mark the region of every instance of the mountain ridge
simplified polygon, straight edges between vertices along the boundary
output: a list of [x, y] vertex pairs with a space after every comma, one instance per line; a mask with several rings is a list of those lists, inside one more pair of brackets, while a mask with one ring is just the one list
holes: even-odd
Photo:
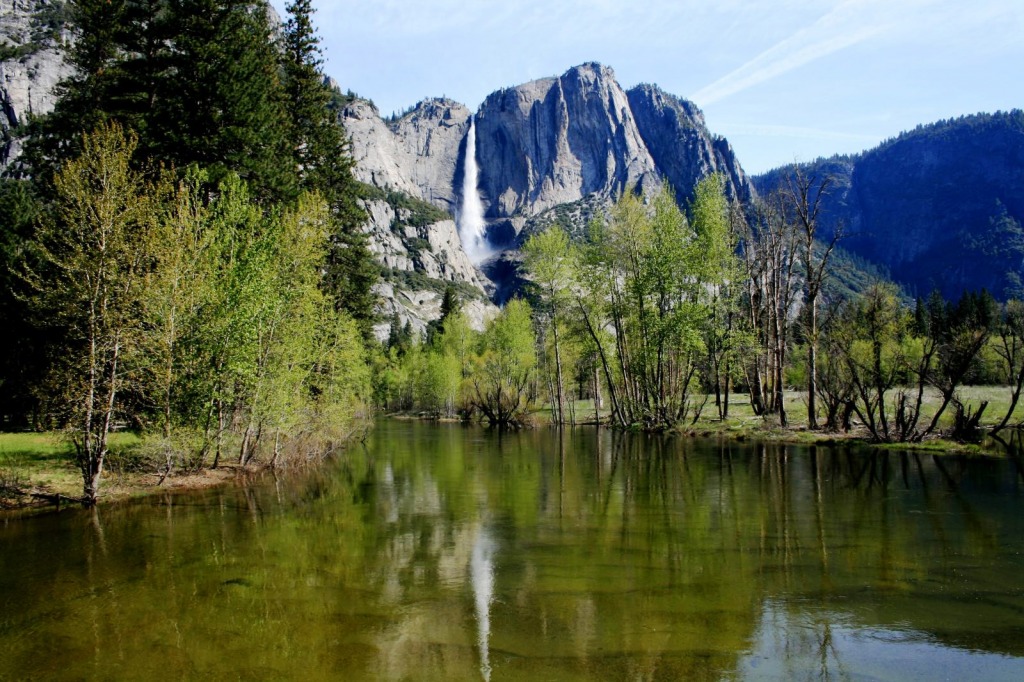
[[[611, 67], [588, 61], [555, 75], [495, 90], [474, 110], [448, 98], [426, 98], [396, 117], [383, 117], [370, 101], [339, 95], [335, 110], [350, 139], [356, 178], [375, 190], [361, 200], [369, 216], [365, 228], [391, 284], [407, 292], [426, 283], [432, 294], [447, 283], [466, 285], [485, 297], [508, 288], [490, 281], [466, 255], [457, 233], [469, 122], [476, 120], [479, 183], [489, 236], [498, 248], [517, 249], [526, 236], [554, 222], [575, 223], [598, 215], [629, 186], [645, 191], [667, 181], [684, 208], [697, 181], [711, 173], [721, 173], [729, 197], [747, 202], [777, 186], [791, 165], [750, 178], [726, 138], [712, 134], [698, 105], [646, 82], [624, 90]], [[856, 255], [879, 264], [918, 295], [937, 285], [948, 297], [983, 285], [1001, 296], [1024, 295], [1024, 140], [1024, 114], [1016, 110], [922, 124], [859, 154], [820, 159], [801, 168], [829, 169], [836, 181], [824, 215], [827, 225], [844, 224], [851, 235], [842, 244]], [[19, 134], [28, 113], [43, 114], [54, 104], [56, 83], [69, 72], [59, 49], [74, 38], [63, 25], [62, 4], [40, 0], [0, 0], [0, 90], [1, 166], [15, 164], [20, 148]], [[424, 216], [401, 196], [428, 204], [443, 212], [433, 222], [410, 224], [411, 215]], [[424, 327], [431, 313], [426, 306], [403, 308], [416, 327]], [[384, 292], [386, 313], [393, 313], [395, 293]], [[514, 259], [504, 258], [499, 271], [507, 273]]]
[[829, 232], [842, 224], [848, 235], [842, 242], [846, 249], [888, 269], [895, 279], [916, 295], [926, 296], [935, 288], [948, 298], [956, 298], [965, 291], [984, 288], [1001, 299], [1024, 296], [1024, 133], [1024, 112], [1018, 109], [1007, 112], [979, 113], [917, 126], [856, 155], [839, 155], [806, 163], [780, 167], [753, 178], [762, 195], [780, 187], [798, 167], [805, 174], [831, 175], [835, 184], [824, 202], [823, 223]]

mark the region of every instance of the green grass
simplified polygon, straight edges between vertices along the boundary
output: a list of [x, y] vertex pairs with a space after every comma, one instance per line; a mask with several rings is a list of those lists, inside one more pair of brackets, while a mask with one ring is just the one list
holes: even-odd
[[[57, 493], [71, 497], [80, 495], [82, 486], [81, 475], [74, 461], [72, 445], [58, 432], [41, 433], [31, 432], [27, 433], [0, 433], [0, 490], [11, 487]], [[110, 435], [110, 450], [114, 457], [130, 451], [140, 443], [139, 435], [128, 432], [119, 432]]]
[[[685, 423], [678, 428], [679, 432], [700, 435], [719, 435], [740, 439], [762, 439], [795, 443], [821, 443], [858, 436], [864, 437], [865, 433], [841, 434], [807, 430], [807, 404], [805, 391], [785, 391], [784, 397], [789, 427], [782, 428], [775, 417], [762, 418], [754, 414], [748, 395], [735, 393], [729, 396], [729, 419], [720, 422], [712, 397], [705, 406], [700, 420], [695, 424]], [[959, 397], [969, 409], [975, 410], [986, 400], [989, 404], [981, 421], [982, 426], [992, 428], [1001, 420], [1010, 404], [1010, 388], [1003, 386], [965, 386], [958, 391]], [[982, 452], [979, 445], [963, 444], [941, 439], [929, 439], [923, 443], [915, 444], [913, 448], [935, 451]], [[919, 428], [927, 427], [941, 403], [941, 396], [935, 389], [925, 391]], [[576, 410], [577, 422], [591, 421], [593, 417], [593, 401], [577, 401]], [[551, 424], [551, 405], [545, 404], [533, 412], [537, 424]], [[950, 405], [939, 420], [939, 431], [952, 426], [954, 411]], [[1024, 421], [1024, 397], [1014, 411], [1010, 426]], [[909, 444], [894, 444], [888, 447], [905, 449]], [[609, 409], [604, 409], [601, 417], [609, 416]]]

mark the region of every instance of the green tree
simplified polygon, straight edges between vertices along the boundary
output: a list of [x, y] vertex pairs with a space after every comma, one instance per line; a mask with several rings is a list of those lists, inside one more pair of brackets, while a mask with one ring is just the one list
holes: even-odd
[[170, 29], [174, 37], [174, 49], [168, 65], [173, 77], [164, 83], [174, 94], [157, 101], [154, 116], [159, 123], [161, 138], [156, 144], [159, 159], [184, 169], [193, 163], [210, 171], [210, 182], [217, 183], [230, 172], [237, 172], [258, 200], [292, 198], [296, 195], [295, 167], [289, 142], [285, 95], [279, 75], [277, 55], [264, 3], [242, 0], [169, 0]]
[[501, 427], [518, 426], [526, 422], [529, 410], [529, 387], [536, 364], [536, 340], [533, 330], [531, 308], [525, 301], [517, 299], [508, 303], [498, 316], [491, 321], [484, 333], [483, 340], [483, 354], [478, 358], [476, 368], [472, 376], [474, 403], [490, 424]]
[[[908, 377], [908, 354], [912, 349], [907, 343], [907, 328], [910, 322], [908, 312], [900, 305], [895, 286], [877, 284], [871, 287], [851, 310], [845, 323], [846, 337], [840, 347], [847, 349], [844, 356], [856, 394], [855, 411], [874, 439], [880, 441], [897, 440], [888, 393]], [[905, 393], [896, 398], [901, 405], [905, 404]]]
[[701, 180], [695, 189], [690, 208], [690, 217], [696, 236], [696, 249], [702, 254], [696, 263], [697, 277], [708, 295], [707, 308], [709, 313], [702, 327], [703, 340], [708, 360], [709, 377], [719, 418], [724, 420], [728, 416], [730, 384], [733, 363], [742, 338], [738, 330], [739, 306], [741, 291], [742, 265], [736, 254], [737, 245], [736, 232], [733, 228], [733, 215], [725, 194], [724, 178], [717, 173]]
[[[623, 425], [636, 424], [649, 429], [668, 429], [690, 415], [696, 417], [700, 410], [691, 403], [699, 356], [704, 353], [699, 324], [708, 314], [701, 280], [697, 237], [666, 186], [645, 201], [629, 191], [614, 205], [608, 224], [595, 224], [583, 269], [594, 273], [585, 277], [592, 305], [579, 307], [585, 313], [586, 327], [593, 342], [599, 347], [606, 323], [614, 340], [618, 374], [617, 382], [610, 382], [612, 401], [617, 421]], [[601, 362], [607, 369], [610, 365], [605, 356]]]
[[568, 235], [558, 225], [531, 237], [523, 247], [526, 268], [540, 295], [544, 316], [552, 337], [555, 372], [555, 400], [552, 420], [557, 424], [566, 423], [565, 404], [565, 385], [563, 373], [560, 332], [564, 324], [564, 318], [573, 296], [573, 274], [576, 269]]
[[367, 218], [357, 202], [359, 191], [352, 172], [354, 166], [347, 141], [337, 120], [337, 113], [330, 108], [332, 94], [320, 69], [322, 62], [319, 41], [313, 22], [312, 0], [296, 0], [285, 7], [289, 15], [283, 31], [282, 68], [288, 118], [288, 135], [298, 174], [299, 186], [306, 190], [319, 192], [330, 206], [333, 223], [325, 286], [334, 298], [338, 308], [347, 311], [360, 325], [367, 340], [372, 339], [376, 298], [372, 287], [379, 281], [380, 269], [368, 247], [367, 238], [361, 229]]
[[150, 246], [155, 265], [146, 274], [146, 283], [142, 301], [144, 329], [143, 343], [148, 360], [146, 364], [145, 388], [157, 409], [161, 435], [166, 441], [171, 438], [172, 430], [181, 417], [195, 417], [194, 412], [182, 405], [182, 397], [179, 393], [184, 382], [182, 372], [187, 360], [187, 348], [183, 344], [187, 335], [195, 324], [209, 283], [208, 253], [212, 246], [213, 236], [208, 228], [208, 212], [202, 201], [199, 178], [191, 178], [177, 186], [165, 178], [171, 188], [161, 197], [163, 206], [152, 232]]
[[140, 352], [141, 327], [138, 315], [144, 293], [145, 275], [152, 265], [153, 255], [149, 249], [156, 205], [153, 191], [130, 165], [137, 140], [114, 123], [82, 136], [82, 155], [67, 162], [55, 178], [56, 203], [53, 213], [41, 222], [33, 244], [41, 265], [27, 275], [35, 290], [40, 311], [64, 329], [65, 343], [56, 371], [65, 389], [61, 397], [69, 435], [83, 479], [83, 503], [95, 505], [108, 450], [108, 436], [118, 418], [127, 376], [135, 370]]

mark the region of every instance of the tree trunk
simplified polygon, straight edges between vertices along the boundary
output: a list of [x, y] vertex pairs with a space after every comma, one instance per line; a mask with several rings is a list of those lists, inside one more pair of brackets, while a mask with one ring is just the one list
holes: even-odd
[[816, 362], [818, 337], [817, 332], [816, 295], [811, 295], [808, 303], [809, 307], [810, 327], [808, 351], [808, 364], [807, 368], [808, 382], [808, 429], [815, 430], [819, 428], [816, 411], [816, 399], [817, 373]]
[[559, 338], [556, 319], [553, 311], [552, 316], [552, 328], [556, 369], [556, 385], [558, 409], [558, 424], [564, 423], [564, 415], [565, 405], [563, 383], [562, 365], [560, 355]]

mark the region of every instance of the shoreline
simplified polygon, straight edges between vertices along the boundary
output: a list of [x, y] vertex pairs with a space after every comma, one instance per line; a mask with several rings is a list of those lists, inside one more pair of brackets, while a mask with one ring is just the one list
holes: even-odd
[[[116, 475], [105, 481], [96, 506], [107, 506], [131, 500], [155, 496], [162, 494], [203, 490], [237, 483], [245, 478], [261, 474], [265, 469], [240, 470], [232, 465], [223, 465], [215, 469], [208, 469], [193, 473], [171, 474], [160, 483], [161, 474], [155, 473], [136, 473]], [[70, 508], [82, 509], [81, 499], [65, 490], [56, 490], [45, 486], [29, 486], [16, 491], [6, 491], [4, 497], [0, 499], [0, 519], [28, 516], [52, 512], [60, 512]]]
[[[1007, 453], [982, 444], [961, 443], [935, 437], [918, 443], [897, 443], [873, 442], [856, 433], [838, 433], [808, 430], [799, 426], [783, 428], [766, 424], [731, 420], [727, 422], [707, 422], [664, 432], [668, 436], [688, 438], [715, 438], [726, 442], [745, 443], [758, 442], [785, 445], [839, 447], [851, 447], [884, 452], [900, 451], [923, 452], [939, 455], [965, 455], [1006, 457]], [[104, 506], [169, 493], [195, 491], [240, 483], [266, 473], [267, 467], [239, 469], [236, 465], [228, 464], [217, 468], [188, 473], [173, 473], [161, 481], [161, 474], [152, 472], [108, 473], [97, 505]], [[4, 481], [0, 479], [0, 519], [18, 518], [63, 510], [69, 507], [82, 508], [77, 488], [73, 490], [67, 485], [53, 485], [45, 482], [67, 474], [74, 466], [64, 457], [48, 457], [43, 465], [34, 468], [32, 475], [43, 478], [43, 483], [29, 483], [16, 487], [4, 486]], [[399, 412], [380, 415], [384, 419], [446, 423], [475, 423], [453, 418], [438, 418], [418, 413]], [[592, 419], [577, 423], [577, 427], [615, 429], [604, 424], [597, 426]], [[547, 420], [538, 419], [531, 428], [557, 428]], [[7, 462], [0, 462], [1, 475]]]
[[[870, 440], [862, 427], [848, 432], [812, 431], [798, 423], [787, 427], [772, 425], [760, 418], [750, 418], [731, 418], [726, 421], [704, 421], [663, 431], [650, 431], [655, 434], [695, 438], [717, 438], [737, 442], [761, 441], [767, 443], [797, 445], [845, 446], [886, 451], [899, 450], [940, 454], [977, 455], [998, 457], [1006, 455], [994, 447], [985, 447], [992, 440], [985, 429], [979, 443], [960, 442], [937, 436], [931, 436], [919, 442], [881, 442]], [[423, 412], [395, 412], [384, 414], [383, 418], [410, 421], [477, 424], [482, 423], [458, 418], [433, 416]], [[577, 427], [600, 428], [629, 433], [643, 433], [643, 430], [619, 429], [604, 422], [597, 424], [591, 416], [576, 422], [574, 426], [566, 424], [561, 427], [568, 429]], [[534, 423], [524, 428], [559, 428], [549, 420], [547, 409], [532, 413]], [[1007, 436], [1015, 430], [1008, 427], [1001, 432]]]

